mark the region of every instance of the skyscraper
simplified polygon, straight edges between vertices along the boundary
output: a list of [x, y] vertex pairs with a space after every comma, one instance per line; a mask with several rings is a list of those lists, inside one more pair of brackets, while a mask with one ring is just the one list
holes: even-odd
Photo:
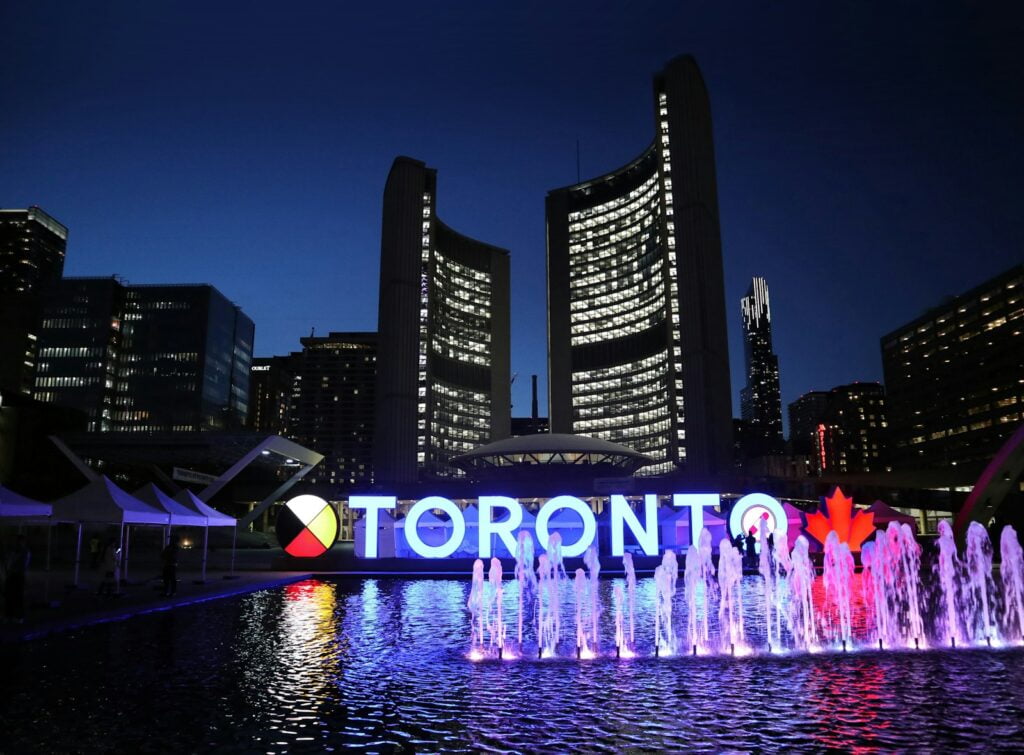
[[39, 340], [39, 357], [34, 384], [35, 399], [80, 409], [89, 415], [89, 431], [180, 432], [242, 428], [248, 411], [250, 370], [254, 329], [252, 321], [211, 285], [127, 285], [113, 278], [66, 278], [53, 285], [46, 294]]
[[39, 208], [34, 206], [27, 209], [0, 209], [0, 392], [30, 394], [37, 355], [37, 342], [43, 290], [61, 278], [65, 258], [68, 229]]
[[68, 229], [38, 207], [33, 206], [27, 209], [0, 209], [0, 294], [26, 293], [37, 291], [61, 277], [65, 258]]
[[810, 454], [812, 469], [819, 473], [884, 472], [887, 458], [887, 428], [885, 390], [881, 383], [856, 383], [835, 387], [827, 392], [814, 391], [805, 394], [789, 405], [791, 444], [795, 454]]
[[327, 336], [302, 338], [303, 351], [291, 354], [289, 368], [293, 381], [285, 436], [324, 455], [324, 461], [310, 472], [306, 480], [342, 487], [372, 481], [373, 453], [375, 369], [377, 353], [377, 334], [370, 332], [331, 332]]
[[783, 451], [781, 402], [778, 359], [772, 348], [771, 318], [768, 286], [764, 278], [754, 276], [746, 296], [741, 299], [746, 375], [746, 385], [740, 393], [741, 416], [746, 425], [747, 440], [753, 447], [745, 450], [754, 455], [766, 455]]
[[693, 58], [684, 55], [671, 61], [654, 79], [655, 137], [634, 161], [604, 176], [549, 192], [547, 199], [549, 410], [552, 431], [577, 433], [621, 443], [656, 460], [644, 473], [663, 473], [679, 468], [699, 477], [728, 473], [732, 467], [732, 415], [719, 218], [710, 108], [705, 83]]
[[436, 171], [415, 160], [401, 156], [394, 161], [384, 191], [378, 328], [379, 334], [376, 393], [375, 479], [383, 484], [406, 483], [422, 478], [453, 476], [461, 473], [448, 465], [449, 458], [509, 435], [510, 411], [509, 252], [457, 233], [438, 219]]
[[892, 464], [895, 469], [943, 468], [953, 464], [986, 465], [1024, 419], [1024, 265], [1016, 265], [1003, 273], [947, 301], [881, 338], [883, 371], [888, 392], [891, 423]]

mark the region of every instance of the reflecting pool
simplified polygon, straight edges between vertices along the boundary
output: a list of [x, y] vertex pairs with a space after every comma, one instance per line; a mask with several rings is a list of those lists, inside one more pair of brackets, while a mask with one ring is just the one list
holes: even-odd
[[[1020, 648], [782, 652], [741, 658], [723, 654], [653, 658], [657, 588], [652, 578], [639, 578], [636, 589], [635, 659], [615, 658], [612, 607], [621, 579], [602, 579], [599, 658], [578, 661], [572, 649], [574, 610], [570, 584], [561, 605], [564, 643], [558, 657], [470, 661], [470, 581], [451, 579], [313, 579], [279, 588], [91, 627], [3, 649], [0, 675], [2, 751], [120, 751], [318, 752], [352, 748], [380, 752], [747, 750], [820, 751], [825, 748], [879, 750], [1012, 751], [1024, 745], [1024, 652]], [[749, 616], [760, 616], [761, 579], [748, 575], [739, 585]], [[767, 636], [767, 627], [754, 621], [747, 626], [748, 641], [755, 646]], [[506, 620], [515, 616], [517, 596], [513, 585], [503, 595]], [[680, 590], [676, 622], [685, 627], [687, 606]], [[863, 602], [856, 601], [852, 620], [855, 627], [864, 625]]]

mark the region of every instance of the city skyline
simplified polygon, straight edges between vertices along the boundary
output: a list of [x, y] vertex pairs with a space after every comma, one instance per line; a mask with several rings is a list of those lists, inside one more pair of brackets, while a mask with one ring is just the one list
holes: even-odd
[[[535, 7], [503, 16], [467, 6], [457, 23], [406, 7], [392, 23], [351, 11], [303, 9], [283, 19], [259, 4], [239, 19], [223, 10], [163, 19], [154, 10], [113, 4], [99, 11], [44, 4], [0, 10], [0, 21], [12, 32], [11, 63], [0, 79], [7, 112], [0, 122], [4, 170], [0, 176], [0, 206], [39, 206], [70, 228], [66, 276], [121, 274], [134, 283], [211, 283], [255, 320], [257, 356], [293, 352], [309, 330], [375, 330], [382, 194], [388, 166], [398, 154], [413, 154], [439, 169], [440, 214], [466, 234], [511, 250], [513, 414], [529, 414], [529, 374], [539, 373], [546, 396], [543, 200], [547, 191], [577, 179], [576, 139], [583, 178], [614, 170], [645, 147], [653, 124], [648, 105], [650, 75], [679, 53], [694, 53], [708, 83], [714, 119], [727, 301], [736, 301], [753, 275], [772, 280], [776, 350], [784, 366], [782, 400], [856, 380], [882, 380], [879, 338], [931, 306], [1020, 262], [1022, 221], [1013, 205], [1021, 189], [1022, 157], [1013, 146], [1022, 121], [1020, 52], [1011, 46], [1021, 21], [1003, 12], [939, 8], [928, 18], [885, 6], [885, 28], [873, 24], [875, 9], [771, 10], [752, 8], [739, 23], [724, 20], [725, 11], [654, 4], [637, 12], [613, 12], [585, 6]], [[744, 369], [739, 313], [728, 308], [734, 417]], [[303, 41], [278, 43], [278, 25]], [[349, 46], [325, 44], [339, 28]], [[308, 36], [324, 50], [311, 59]]]

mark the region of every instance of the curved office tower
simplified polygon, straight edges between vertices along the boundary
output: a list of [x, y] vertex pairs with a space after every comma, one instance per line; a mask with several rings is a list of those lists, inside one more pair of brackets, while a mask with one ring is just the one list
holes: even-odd
[[374, 463], [374, 481], [385, 484], [410, 483], [422, 478], [462, 475], [447, 463], [451, 458], [508, 435], [510, 422], [510, 387], [509, 252], [463, 236], [440, 221], [436, 214], [436, 171], [415, 160], [400, 156], [394, 161], [385, 186], [381, 257]]
[[727, 473], [732, 468], [730, 384], [720, 236], [710, 110], [705, 84], [693, 58], [685, 56], [672, 60], [654, 80], [655, 138], [633, 162], [605, 176], [549, 192], [546, 204], [547, 226], [550, 431], [571, 432], [622, 443], [656, 460], [644, 473], [666, 473], [681, 468], [698, 479]]

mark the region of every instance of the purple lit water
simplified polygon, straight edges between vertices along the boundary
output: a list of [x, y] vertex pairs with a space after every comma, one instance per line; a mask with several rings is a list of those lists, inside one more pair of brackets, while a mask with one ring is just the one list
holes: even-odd
[[[638, 658], [575, 660], [565, 639], [565, 658], [472, 662], [466, 659], [469, 579], [311, 580], [291, 586], [102, 625], [1, 650], [4, 672], [0, 677], [3, 751], [318, 752], [347, 749], [370, 752], [573, 752], [770, 750], [792, 752], [859, 749], [964, 752], [1015, 751], [1024, 739], [1024, 652], [1016, 648], [769, 655], [741, 659], [723, 655], [653, 658], [652, 616], [656, 591], [651, 577], [639, 577], [636, 589]], [[764, 616], [762, 578], [748, 575], [739, 585], [748, 614]], [[852, 581], [852, 624], [855, 637], [871, 631], [857, 574]], [[762, 620], [746, 624], [747, 639], [755, 647], [767, 638]], [[614, 577], [600, 582], [603, 601], [626, 580]], [[515, 580], [508, 581], [503, 594], [506, 609], [517, 605]], [[679, 589], [675, 609], [678, 621], [685, 621], [686, 600]], [[602, 618], [602, 637], [614, 637], [613, 616]], [[709, 621], [712, 637], [719, 637], [716, 610]], [[562, 602], [567, 618], [573, 609], [569, 598]], [[813, 600], [823, 600], [818, 579]]]

